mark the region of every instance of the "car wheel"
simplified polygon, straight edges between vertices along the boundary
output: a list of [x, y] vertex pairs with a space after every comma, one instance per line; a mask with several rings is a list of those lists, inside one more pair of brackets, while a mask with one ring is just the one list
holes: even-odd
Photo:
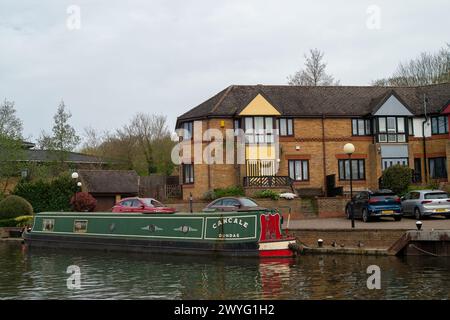
[[400, 216], [394, 216], [394, 220], [397, 221], [401, 221], [402, 217]]
[[422, 215], [419, 208], [415, 208], [414, 211], [414, 215], [416, 220], [418, 220], [422, 219]]
[[367, 209], [363, 209], [362, 214], [362, 219], [364, 223], [365, 221], [365, 223], [370, 221], [369, 215]]

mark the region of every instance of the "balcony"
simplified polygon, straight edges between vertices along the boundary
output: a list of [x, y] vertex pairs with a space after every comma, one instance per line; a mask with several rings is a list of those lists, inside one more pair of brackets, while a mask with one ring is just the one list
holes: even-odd
[[247, 187], [265, 187], [269, 188], [278, 187], [289, 187], [292, 185], [292, 181], [290, 177], [286, 176], [246, 176], [248, 177], [244, 177], [244, 186]]

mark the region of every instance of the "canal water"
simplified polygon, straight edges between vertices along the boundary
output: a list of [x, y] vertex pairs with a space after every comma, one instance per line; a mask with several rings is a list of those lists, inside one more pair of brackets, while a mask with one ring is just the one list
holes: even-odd
[[[450, 299], [450, 258], [412, 257], [405, 258], [339, 255], [319, 255], [301, 256], [291, 260], [272, 260], [216, 258], [192, 256], [146, 255], [69, 250], [35, 249], [28, 250], [19, 243], [0, 242], [0, 299]], [[367, 289], [367, 268], [371, 265], [378, 265], [381, 271], [381, 289]], [[73, 264], [80, 268], [80, 289], [67, 289], [67, 279], [71, 274], [67, 273], [67, 268]]]

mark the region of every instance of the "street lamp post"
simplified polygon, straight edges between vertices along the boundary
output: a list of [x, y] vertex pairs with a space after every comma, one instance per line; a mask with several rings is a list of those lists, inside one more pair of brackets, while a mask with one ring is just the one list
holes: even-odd
[[[353, 194], [352, 185], [352, 179], [353, 181], [352, 172], [352, 166], [351, 157], [355, 150], [355, 146], [351, 143], [348, 143], [344, 145], [344, 153], [346, 153], [347, 154], [349, 159], [350, 177], [350, 198], [352, 202], [352, 192]], [[353, 204], [350, 205], [351, 225], [352, 229], [356, 228], [355, 227], [354, 217], [354, 213]]]
[[[74, 196], [74, 202], [76, 206], [76, 204], [78, 188], [79, 187], [81, 186], [81, 182], [77, 182], [77, 186]], [[76, 182], [79, 176], [77, 172], [73, 172], [71, 176]]]

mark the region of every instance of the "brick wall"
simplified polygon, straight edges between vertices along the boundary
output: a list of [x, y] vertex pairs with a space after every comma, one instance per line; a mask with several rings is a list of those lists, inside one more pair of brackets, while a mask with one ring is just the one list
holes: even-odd
[[328, 197], [324, 197], [322, 198], [317, 198], [318, 206], [318, 210], [319, 218], [340, 217], [345, 217], [345, 207], [348, 200], [347, 198], [339, 197], [334, 198]]
[[[194, 199], [198, 200], [202, 199], [205, 193], [211, 189], [228, 187], [240, 184], [237, 178], [238, 174], [237, 170], [234, 164], [225, 164], [226, 160], [226, 153], [225, 146], [223, 146], [222, 160], [223, 164], [212, 164], [208, 166], [205, 162], [204, 155], [209, 153], [206, 148], [210, 143], [210, 138], [219, 143], [223, 143], [223, 140], [217, 139], [217, 137], [207, 137], [204, 132], [209, 128], [219, 130], [222, 134], [222, 136], [225, 140], [225, 129], [233, 129], [233, 121], [230, 119], [208, 119], [210, 120], [196, 121], [197, 124], [194, 127], [194, 136], [200, 132], [196, 132], [196, 126], [200, 122], [203, 131], [202, 142], [197, 142], [201, 145], [202, 155], [202, 164], [194, 164], [194, 184], [183, 184], [183, 199], [188, 200], [191, 192]], [[192, 147], [191, 151], [192, 161], [194, 156], [194, 147]], [[180, 172], [180, 181], [183, 181], [183, 174], [181, 169]], [[221, 121], [224, 121], [224, 128], [221, 127]], [[215, 156], [213, 152], [211, 156]], [[218, 161], [221, 159], [218, 156]]]

